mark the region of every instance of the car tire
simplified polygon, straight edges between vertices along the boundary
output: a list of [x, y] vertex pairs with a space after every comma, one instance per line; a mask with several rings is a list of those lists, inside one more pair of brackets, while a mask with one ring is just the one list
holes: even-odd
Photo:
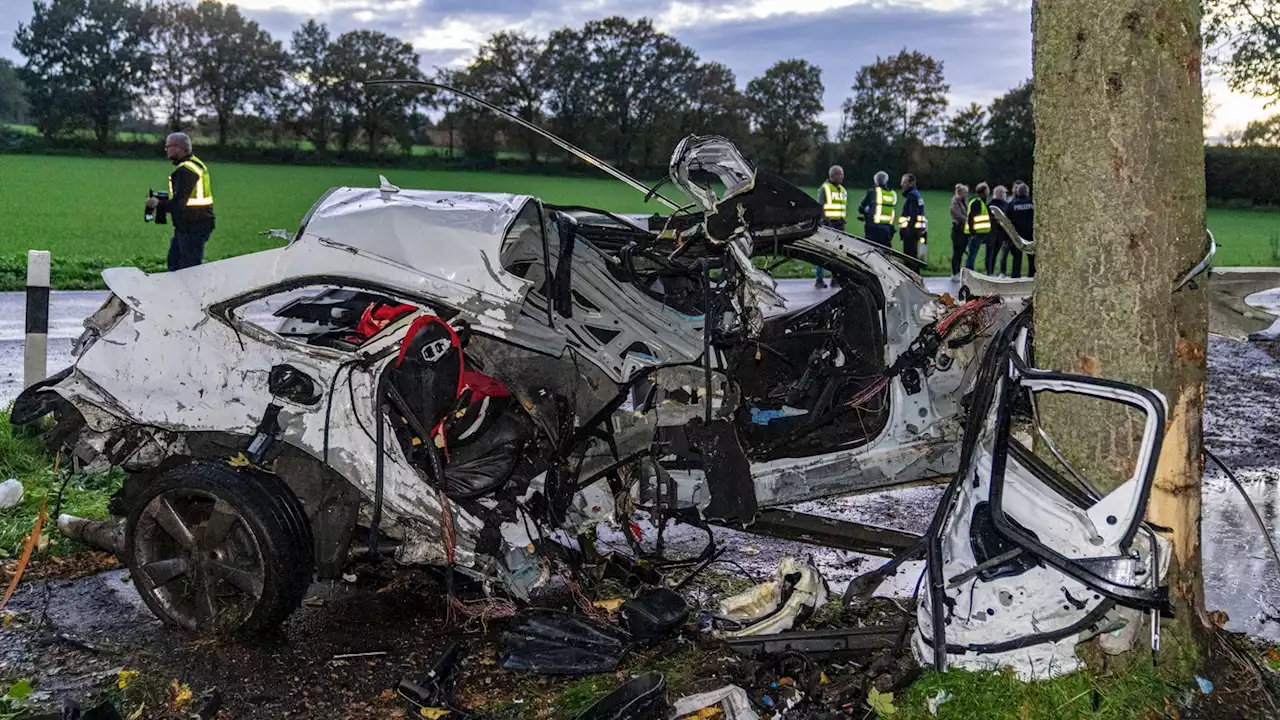
[[141, 493], [127, 520], [125, 560], [141, 598], [154, 614], [165, 623], [205, 635], [266, 630], [278, 625], [299, 606], [314, 576], [314, 558], [311, 531], [300, 502], [287, 485], [275, 475], [249, 468], [236, 468], [222, 462], [195, 461], [169, 471]]

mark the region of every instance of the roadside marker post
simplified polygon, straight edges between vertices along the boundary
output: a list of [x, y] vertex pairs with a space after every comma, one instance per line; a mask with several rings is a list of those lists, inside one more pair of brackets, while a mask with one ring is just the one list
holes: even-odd
[[50, 251], [28, 250], [25, 320], [24, 357], [24, 389], [47, 378], [47, 353], [50, 288]]

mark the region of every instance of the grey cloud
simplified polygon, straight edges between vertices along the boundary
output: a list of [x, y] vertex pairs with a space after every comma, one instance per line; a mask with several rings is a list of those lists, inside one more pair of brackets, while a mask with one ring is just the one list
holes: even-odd
[[[704, 60], [721, 62], [733, 69], [742, 87], [777, 60], [800, 56], [822, 67], [828, 116], [837, 112], [859, 67], [906, 47], [927, 53], [943, 61], [955, 105], [975, 101], [986, 103], [1031, 76], [1030, 0], [993, 0], [977, 10], [941, 11], [915, 7], [850, 7], [816, 14], [777, 16], [762, 20], [707, 22], [673, 32], [683, 42], [694, 48]], [[357, 19], [358, 11], [346, 10], [314, 16], [337, 34], [356, 29], [375, 29], [407, 39], [450, 20], [474, 24], [484, 34], [521, 21], [544, 31], [614, 14], [637, 15], [624, 0], [424, 0], [412, 9], [386, 14], [377, 11], [381, 3], [370, 0], [368, 9], [375, 15], [368, 23]], [[12, 32], [31, 15], [31, 4], [24, 0], [0, 0], [0, 56], [20, 59], [12, 48]], [[308, 16], [280, 10], [244, 11], [283, 43]], [[424, 69], [450, 63], [466, 55], [467, 51], [423, 50], [419, 50]], [[683, 0], [706, 10], [726, 6], [724, 0]], [[659, 18], [670, 4], [665, 2], [646, 5], [644, 15]]]

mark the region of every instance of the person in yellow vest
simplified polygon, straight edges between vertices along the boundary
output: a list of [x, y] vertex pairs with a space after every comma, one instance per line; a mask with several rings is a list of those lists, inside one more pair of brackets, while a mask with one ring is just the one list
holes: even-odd
[[[847, 190], [843, 187], [844, 172], [841, 166], [835, 164], [829, 168], [828, 180], [819, 188], [817, 199], [824, 207], [824, 217], [823, 224], [843, 232], [846, 228], [847, 214]], [[826, 288], [824, 267], [815, 266], [816, 277], [815, 288]], [[833, 277], [833, 283], [838, 280]]]
[[192, 140], [184, 133], [177, 132], [167, 136], [164, 148], [166, 155], [175, 167], [169, 178], [169, 194], [167, 199], [149, 198], [146, 205], [150, 211], [161, 207], [172, 219], [173, 229], [168, 256], [168, 270], [173, 271], [202, 264], [205, 246], [215, 228], [215, 221], [210, 173], [207, 166], [193, 154]]
[[888, 247], [892, 247], [892, 241], [895, 230], [895, 207], [897, 200], [897, 193], [888, 187], [889, 177], [885, 171], [878, 171], [874, 177], [874, 186], [868, 190], [859, 207], [859, 219], [864, 221], [865, 237], [872, 242]]
[[[985, 243], [991, 231], [991, 222], [987, 200], [990, 186], [985, 182], [981, 182], [975, 186], [975, 193], [969, 197], [967, 204], [967, 211], [964, 230], [969, 239], [965, 266], [973, 272], [977, 253], [984, 248]], [[989, 274], [993, 271], [988, 266], [985, 271]]]

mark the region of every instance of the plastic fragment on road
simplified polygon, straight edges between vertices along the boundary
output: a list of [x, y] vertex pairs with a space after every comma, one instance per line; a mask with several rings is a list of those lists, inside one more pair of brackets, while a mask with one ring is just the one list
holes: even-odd
[[620, 604], [620, 611], [624, 625], [630, 634], [636, 638], [649, 639], [661, 637], [675, 630], [683, 623], [689, 612], [689, 605], [681, 595], [667, 588], [652, 588], [641, 593], [635, 598]]
[[531, 608], [517, 614], [503, 634], [499, 667], [510, 670], [525, 670], [541, 674], [572, 675], [612, 672], [616, 669], [632, 643], [632, 637], [623, 629], [576, 614], [543, 608]]
[[723, 633], [727, 637], [740, 637], [781, 633], [791, 629], [809, 617], [819, 607], [827, 602], [828, 590], [825, 580], [815, 566], [809, 563], [799, 563], [794, 557], [786, 556], [779, 563], [777, 579], [756, 586], [740, 594], [722, 600], [718, 608], [718, 618], [747, 626], [740, 629]]
[[574, 720], [660, 720], [666, 717], [667, 705], [666, 696], [667, 682], [664, 674], [657, 672], [648, 672], [631, 679], [578, 715]]
[[24, 495], [24, 488], [21, 482], [16, 479], [11, 478], [0, 483], [0, 509], [6, 509], [14, 507], [21, 503]]
[[940, 690], [936, 693], [927, 699], [927, 707], [931, 716], [938, 716], [938, 707], [953, 699], [953, 695], [947, 691]]
[[681, 718], [692, 715], [708, 708], [719, 708], [723, 713], [724, 720], [758, 720], [758, 716], [752, 708], [750, 698], [745, 690], [735, 685], [728, 685], [716, 690], [681, 698], [674, 703], [673, 710], [674, 717]]

